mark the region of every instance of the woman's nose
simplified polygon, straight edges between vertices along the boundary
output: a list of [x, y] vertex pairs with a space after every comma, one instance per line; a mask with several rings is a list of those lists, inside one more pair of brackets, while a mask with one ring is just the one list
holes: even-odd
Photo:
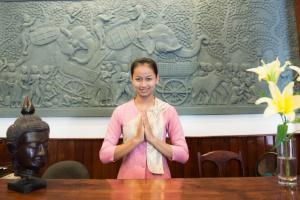
[[142, 86], [146, 86], [146, 81], [144, 80], [142, 80], [141, 84]]

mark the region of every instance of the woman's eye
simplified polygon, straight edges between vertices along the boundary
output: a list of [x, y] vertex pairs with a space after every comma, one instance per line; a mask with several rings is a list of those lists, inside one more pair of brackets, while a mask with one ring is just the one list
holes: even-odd
[[153, 79], [151, 78], [146, 78], [147, 81], [151, 81]]

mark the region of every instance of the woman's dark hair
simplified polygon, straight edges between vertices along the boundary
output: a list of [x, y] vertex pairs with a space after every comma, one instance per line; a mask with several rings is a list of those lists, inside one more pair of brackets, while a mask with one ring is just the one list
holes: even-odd
[[131, 65], [131, 76], [132, 78], [135, 68], [140, 64], [148, 64], [151, 69], [152, 69], [155, 74], [156, 78], [158, 74], [158, 72], [157, 65], [155, 61], [153, 59], [149, 58], [142, 57], [144, 58], [139, 58], [133, 61], [133, 63]]

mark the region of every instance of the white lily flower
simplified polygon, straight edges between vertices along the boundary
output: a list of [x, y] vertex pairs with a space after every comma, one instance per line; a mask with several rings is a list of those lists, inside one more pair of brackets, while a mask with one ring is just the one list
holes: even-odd
[[271, 62], [272, 63], [265, 64], [263, 60], [261, 61], [263, 65], [258, 67], [254, 68], [247, 69], [247, 71], [253, 72], [259, 75], [258, 76], [259, 81], [264, 80], [268, 82], [270, 81], [276, 83], [277, 83], [278, 80], [281, 73], [285, 70], [286, 66], [292, 64], [288, 61], [286, 61], [284, 65], [281, 68], [280, 63], [278, 56], [275, 61]]

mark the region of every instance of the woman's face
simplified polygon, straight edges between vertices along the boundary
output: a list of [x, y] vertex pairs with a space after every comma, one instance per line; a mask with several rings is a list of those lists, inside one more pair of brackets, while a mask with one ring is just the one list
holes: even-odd
[[145, 98], [152, 96], [155, 89], [156, 85], [159, 81], [159, 77], [155, 75], [155, 74], [152, 68], [146, 63], [144, 64], [138, 64], [134, 70], [131, 81], [134, 89], [136, 91], [136, 95], [140, 97]]

